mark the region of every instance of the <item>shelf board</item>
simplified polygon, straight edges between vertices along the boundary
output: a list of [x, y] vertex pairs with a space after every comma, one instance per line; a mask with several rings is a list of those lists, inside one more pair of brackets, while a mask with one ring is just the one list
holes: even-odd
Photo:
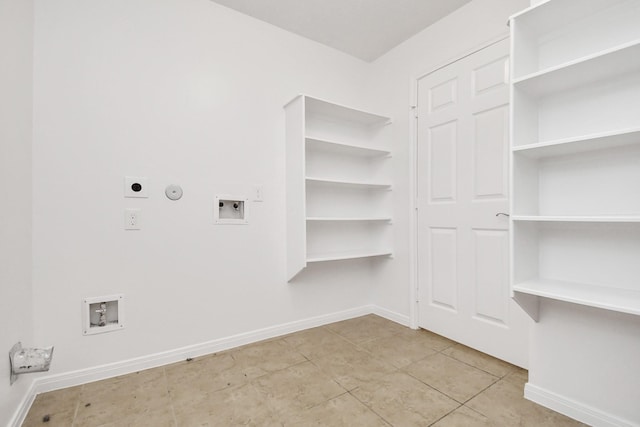
[[640, 291], [629, 290], [586, 284], [543, 279], [536, 279], [518, 283], [513, 286], [514, 291], [546, 298], [614, 311], [636, 315], [640, 315]]
[[315, 150], [338, 155], [343, 155], [367, 157], [381, 157], [388, 156], [392, 153], [390, 151], [361, 146], [318, 138], [310, 136], [305, 137], [307, 147]]
[[364, 222], [369, 221], [391, 221], [391, 217], [307, 217], [306, 220], [309, 221], [316, 221], [320, 222], [325, 221], [329, 222], [334, 221], [338, 222], [347, 221], [356, 221], [354, 222], [360, 221]]
[[347, 187], [361, 188], [378, 189], [390, 189], [392, 184], [385, 183], [363, 182], [341, 180], [320, 178], [316, 177], [307, 177], [306, 180], [308, 183], [312, 183], [333, 185], [337, 185]]
[[307, 262], [310, 263], [332, 261], [376, 257], [391, 256], [393, 251], [387, 250], [381, 250], [379, 251], [354, 251], [338, 252], [334, 252], [319, 254], [308, 254], [307, 258]]
[[626, 128], [613, 131], [585, 135], [541, 142], [533, 144], [521, 145], [517, 145], [512, 148], [513, 154], [517, 153], [530, 158], [540, 159], [542, 158], [560, 156], [570, 154], [576, 154], [591, 151], [619, 147], [636, 144], [640, 144], [640, 128]]
[[310, 114], [314, 114], [343, 121], [347, 121], [367, 125], [382, 125], [391, 123], [391, 119], [388, 117], [362, 110], [356, 109], [320, 99], [304, 95], [306, 99], [306, 112]]
[[538, 3], [516, 13], [509, 18], [510, 24], [514, 21], [517, 23], [523, 24], [532, 32], [532, 36], [538, 36], [543, 35], [576, 22], [600, 12], [604, 8], [615, 3], [615, 1], [605, 0], [565, 0], [561, 1], [543, 0]]
[[640, 39], [625, 44], [552, 67], [513, 80], [513, 87], [535, 97], [542, 97], [552, 93], [564, 91], [591, 84], [598, 81], [615, 80], [617, 76], [640, 71]]
[[580, 222], [603, 223], [640, 223], [640, 216], [636, 215], [599, 216], [559, 216], [537, 215], [513, 215], [512, 217], [513, 221], [547, 222]]

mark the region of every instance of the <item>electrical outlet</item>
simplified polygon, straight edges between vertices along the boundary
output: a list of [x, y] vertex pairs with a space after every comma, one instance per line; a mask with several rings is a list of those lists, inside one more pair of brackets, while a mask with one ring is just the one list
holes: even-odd
[[125, 230], [140, 230], [140, 209], [125, 209], [124, 220], [125, 221], [124, 226]]
[[263, 202], [263, 197], [264, 187], [261, 185], [257, 185], [253, 186], [253, 201], [256, 202]]
[[124, 193], [124, 197], [129, 198], [149, 198], [148, 181], [147, 177], [142, 177], [126, 176], [125, 179]]

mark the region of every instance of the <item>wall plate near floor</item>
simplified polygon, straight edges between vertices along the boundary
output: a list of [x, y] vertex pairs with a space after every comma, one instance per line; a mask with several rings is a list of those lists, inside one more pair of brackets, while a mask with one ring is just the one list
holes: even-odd
[[10, 365], [10, 385], [12, 385], [17, 379], [19, 375], [27, 373], [43, 372], [48, 371], [51, 363], [53, 351], [53, 346], [46, 348], [23, 348], [20, 341], [12, 347], [9, 353]]
[[115, 295], [92, 297], [83, 299], [83, 320], [82, 327], [83, 335], [90, 335], [121, 330], [124, 328], [124, 294], [117, 294]]

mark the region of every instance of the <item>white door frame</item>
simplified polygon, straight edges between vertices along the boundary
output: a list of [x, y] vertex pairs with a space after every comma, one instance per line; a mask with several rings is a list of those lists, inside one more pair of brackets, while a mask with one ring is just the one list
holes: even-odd
[[416, 107], [417, 109], [418, 85], [418, 81], [422, 78], [471, 55], [486, 48], [509, 38], [509, 31], [505, 32], [478, 45], [427, 71], [411, 77], [410, 84], [410, 109], [409, 132], [411, 140], [410, 143], [410, 211], [410, 225], [409, 229], [410, 249], [410, 327], [413, 329], [418, 329], [418, 320], [419, 316], [418, 305], [419, 286], [418, 275], [418, 236], [417, 193], [417, 175], [418, 169], [417, 156], [418, 133]]

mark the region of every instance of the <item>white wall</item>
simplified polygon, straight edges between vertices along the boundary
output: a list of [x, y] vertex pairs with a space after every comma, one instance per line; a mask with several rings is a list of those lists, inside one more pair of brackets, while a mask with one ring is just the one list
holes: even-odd
[[16, 406], [25, 395], [30, 383], [29, 377], [22, 377], [13, 386], [9, 386], [9, 366], [6, 360], [6, 354], [15, 343], [20, 341], [26, 346], [33, 346], [32, 325], [31, 252], [31, 157], [33, 37], [33, 2], [29, 0], [0, 0], [0, 180], [3, 184], [2, 200], [0, 207], [0, 352], [4, 355], [0, 367], [0, 425], [6, 425]]
[[[306, 318], [370, 304], [371, 275], [368, 262], [343, 263], [311, 268], [290, 285], [285, 278], [284, 104], [300, 92], [361, 107], [368, 64], [220, 6], [208, 0], [36, 0], [34, 135], [34, 261], [35, 333], [38, 343], [57, 345], [51, 373], [59, 373], [137, 357]], [[126, 299], [126, 328], [122, 331], [85, 337], [81, 333], [81, 298], [124, 292]], [[213, 199], [216, 194], [248, 195], [252, 184], [264, 184], [264, 203], [251, 203], [250, 225], [213, 225]], [[124, 175], [148, 176], [152, 195], [149, 199], [123, 199]], [[123, 231], [123, 208], [141, 208], [142, 230]], [[175, 203], [163, 196], [166, 184], [181, 184], [185, 197]]]
[[396, 209], [394, 213], [395, 241], [395, 262], [383, 265], [378, 270], [381, 285], [375, 290], [374, 303], [394, 312], [409, 316], [411, 312], [410, 291], [411, 270], [410, 265], [410, 226], [411, 216], [410, 205], [411, 187], [410, 112], [409, 107], [412, 103], [412, 80], [476, 48], [485, 42], [508, 32], [507, 21], [509, 16], [529, 6], [529, 0], [474, 0], [421, 32], [389, 52], [373, 63], [369, 87], [370, 102], [376, 108], [389, 109], [394, 120], [394, 191]]
[[[640, 418], [639, 394], [640, 374], [637, 363], [640, 359], [640, 342], [638, 335], [640, 320], [635, 316], [551, 300], [542, 300], [540, 310], [540, 322], [533, 327], [529, 382], [538, 390], [549, 392], [573, 401], [581, 409], [596, 413], [600, 412], [620, 419], [617, 425], [638, 425]], [[596, 425], [609, 425], [602, 422], [596, 424], [592, 418], [582, 420]], [[560, 411], [567, 409], [556, 407]], [[571, 415], [585, 415], [567, 413]]]

